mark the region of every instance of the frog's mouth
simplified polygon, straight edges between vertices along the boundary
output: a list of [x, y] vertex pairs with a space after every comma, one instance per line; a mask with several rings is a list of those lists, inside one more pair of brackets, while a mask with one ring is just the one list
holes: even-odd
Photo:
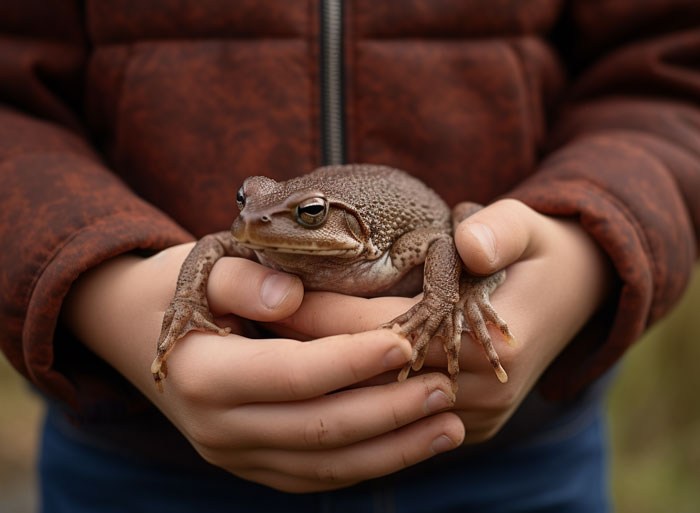
[[335, 248], [334, 249], [317, 246], [312, 244], [304, 247], [285, 245], [258, 244], [248, 241], [235, 240], [241, 246], [257, 251], [277, 253], [324, 256], [351, 257], [356, 256], [362, 251], [361, 247]]

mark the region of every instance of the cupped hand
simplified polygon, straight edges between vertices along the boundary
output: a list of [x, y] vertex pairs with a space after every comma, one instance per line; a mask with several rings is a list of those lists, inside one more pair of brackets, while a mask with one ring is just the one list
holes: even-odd
[[130, 380], [170, 419], [206, 460], [246, 479], [286, 491], [301, 492], [337, 488], [402, 469], [460, 444], [464, 435], [462, 422], [452, 413], [444, 412], [455, 403], [447, 378], [439, 372], [415, 377], [405, 382], [355, 388], [348, 388], [383, 372], [400, 367], [411, 357], [410, 343], [386, 329], [300, 341], [288, 338], [250, 339], [240, 335], [240, 317], [271, 322], [286, 318], [298, 308], [304, 292], [298, 279], [242, 259], [225, 258], [216, 263], [209, 280], [208, 301], [220, 324], [232, 326], [234, 334], [225, 337], [191, 332], [179, 342], [169, 357], [169, 374], [162, 393], [157, 392], [149, 370], [164, 311], [173, 295], [178, 269], [192, 245], [182, 245], [145, 259], [126, 255], [104, 263], [82, 277], [71, 290], [64, 309], [64, 319], [86, 345]]
[[[603, 253], [575, 220], [543, 216], [516, 200], [501, 200], [474, 214], [455, 228], [455, 243], [466, 267], [475, 274], [486, 275], [507, 267], [506, 281], [490, 296], [494, 308], [507, 323], [516, 339], [514, 348], [508, 345], [498, 330], [490, 326], [489, 331], [509, 379], [505, 385], [499, 382], [479, 345], [465, 334], [460, 357], [459, 390], [454, 408], [465, 424], [467, 443], [476, 443], [494, 436], [511, 416], [544, 371], [597, 309], [605, 296], [610, 270]], [[281, 329], [302, 336], [318, 337], [342, 333], [355, 333], [372, 329], [409, 309], [418, 299], [387, 297], [364, 299], [323, 292], [307, 293], [301, 307], [281, 324]], [[431, 344], [425, 365], [428, 369], [444, 368], [446, 362], [441, 345], [436, 339]]]

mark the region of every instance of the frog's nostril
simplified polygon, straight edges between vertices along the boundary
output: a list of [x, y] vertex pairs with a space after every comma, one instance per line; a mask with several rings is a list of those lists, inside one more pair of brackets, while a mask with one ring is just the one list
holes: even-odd
[[266, 222], [266, 223], [271, 221], [271, 219], [269, 215], [262, 215], [260, 219], [262, 222]]

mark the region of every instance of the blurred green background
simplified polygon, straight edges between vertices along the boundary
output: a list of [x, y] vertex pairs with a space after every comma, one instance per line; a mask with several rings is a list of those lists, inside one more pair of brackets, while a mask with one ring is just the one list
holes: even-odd
[[[611, 488], [618, 513], [656, 513], [660, 512], [693, 513], [700, 511], [700, 360], [700, 265], [692, 283], [678, 307], [665, 319], [659, 323], [629, 352], [609, 398], [612, 456]], [[4, 358], [0, 358], [0, 510], [4, 513], [29, 513], [36, 509], [34, 462], [38, 440], [38, 428], [42, 413], [40, 401], [34, 396]]]
[[700, 511], [700, 371], [700, 266], [696, 266], [693, 281], [681, 302], [664, 320], [653, 327], [642, 340], [629, 351], [620, 374], [609, 397], [610, 423], [612, 438], [612, 487], [619, 513], [650, 513], [655, 512], [694, 513]]

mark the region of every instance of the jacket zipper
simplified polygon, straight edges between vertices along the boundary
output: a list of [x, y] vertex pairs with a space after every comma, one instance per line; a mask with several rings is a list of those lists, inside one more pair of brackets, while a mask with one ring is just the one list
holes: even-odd
[[342, 0], [320, 0], [320, 57], [321, 143], [322, 161], [323, 165], [336, 165], [343, 164], [345, 160], [344, 135], [343, 76], [343, 65]]

